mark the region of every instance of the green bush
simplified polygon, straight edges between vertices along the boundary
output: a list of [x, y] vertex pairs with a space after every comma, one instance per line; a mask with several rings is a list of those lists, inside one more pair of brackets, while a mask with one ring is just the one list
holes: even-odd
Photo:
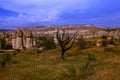
[[12, 59], [11, 55], [7, 53], [3, 55], [3, 58], [1, 62], [0, 60], [0, 63], [2, 67], [6, 66], [6, 63], [10, 62]]
[[116, 42], [118, 42], [114, 40], [116, 39], [112, 36], [108, 42], [108, 43], [112, 45], [116, 45]]
[[88, 61], [95, 61], [96, 60], [94, 55], [93, 55], [89, 53], [88, 54], [88, 59], [87, 57]]
[[89, 66], [90, 66], [91, 62], [96, 61], [96, 59], [94, 55], [89, 53], [87, 55], [87, 59], [86, 63], [79, 69], [82, 71], [86, 70]]
[[86, 70], [88, 67], [90, 63], [88, 60], [80, 69], [82, 71]]
[[103, 46], [107, 46], [108, 42], [107, 40], [107, 36], [103, 35], [102, 38], [102, 43], [101, 41], [102, 45]]
[[75, 66], [71, 65], [70, 67], [69, 65], [68, 71], [69, 69], [70, 73], [76, 73], [76, 71]]
[[41, 47], [47, 50], [49, 49], [53, 49], [56, 48], [56, 43], [55, 45], [54, 41], [52, 37], [44, 36], [40, 36], [42, 37], [38, 37], [36, 38], [37, 46], [38, 48], [42, 48]]
[[11, 55], [7, 53], [3, 55], [3, 61], [8, 62], [10, 62], [12, 59]]
[[80, 49], [86, 49], [88, 47], [87, 44], [86, 40], [82, 37], [80, 39], [79, 37], [77, 44]]
[[119, 56], [120, 56], [120, 48], [118, 47], [108, 47], [104, 49], [104, 52], [111, 52]]
[[1, 43], [2, 49], [12, 49], [12, 45], [9, 43], [10, 44], [6, 43], [6, 41], [5, 40], [1, 40]]

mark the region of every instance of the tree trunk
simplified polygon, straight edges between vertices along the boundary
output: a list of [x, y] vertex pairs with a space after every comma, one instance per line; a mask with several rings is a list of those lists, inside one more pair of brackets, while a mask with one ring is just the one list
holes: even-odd
[[61, 56], [62, 60], [65, 60], [64, 56], [64, 52], [66, 51], [61, 51]]

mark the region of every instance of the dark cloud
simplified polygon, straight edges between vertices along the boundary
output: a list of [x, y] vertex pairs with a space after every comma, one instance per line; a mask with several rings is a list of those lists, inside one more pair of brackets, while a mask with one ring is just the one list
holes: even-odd
[[0, 7], [0, 16], [18, 16], [18, 13], [14, 11], [4, 9]]

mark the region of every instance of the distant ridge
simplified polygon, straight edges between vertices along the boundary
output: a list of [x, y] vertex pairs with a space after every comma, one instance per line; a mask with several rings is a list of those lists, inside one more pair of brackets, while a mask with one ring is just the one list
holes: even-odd
[[10, 29], [0, 29], [0, 32], [4, 32], [11, 31]]
[[20, 29], [24, 31], [25, 32], [29, 30], [30, 30], [34, 33], [39, 32], [37, 33], [41, 32], [45, 33], [43, 32], [53, 31], [57, 28], [61, 29], [74, 30], [97, 30], [95, 31], [99, 30], [106, 29], [100, 26], [97, 26], [93, 24], [66, 24], [64, 25], [48, 25], [44, 26], [46, 25], [34, 26], [25, 26], [27, 27], [23, 26], [25, 27], [20, 27], [12, 30], [10, 29], [0, 29], [0, 32], [12, 32], [14, 30]]
[[29, 26], [19, 28], [21, 29], [31, 29], [40, 28], [44, 28], [48, 27], [46, 28], [55, 27], [53, 28], [58, 27], [60, 28], [61, 26], [61, 28], [65, 27], [72, 28], [70, 27], [74, 28], [72, 27], [79, 28], [104, 28], [104, 27], [93, 25], [95, 24], [67, 24], [63, 25], [53, 25], [39, 26]]

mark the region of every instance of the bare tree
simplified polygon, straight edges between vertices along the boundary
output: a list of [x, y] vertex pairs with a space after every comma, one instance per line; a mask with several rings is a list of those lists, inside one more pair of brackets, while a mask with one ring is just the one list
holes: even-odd
[[58, 43], [59, 47], [60, 45], [61, 51], [61, 57], [64, 61], [65, 60], [64, 55], [65, 51], [66, 51], [70, 49], [71, 49], [75, 41], [75, 39], [78, 33], [78, 31], [74, 33], [70, 34], [72, 33], [67, 32], [63, 29], [64, 30], [60, 33], [59, 29], [57, 29], [56, 36]]

